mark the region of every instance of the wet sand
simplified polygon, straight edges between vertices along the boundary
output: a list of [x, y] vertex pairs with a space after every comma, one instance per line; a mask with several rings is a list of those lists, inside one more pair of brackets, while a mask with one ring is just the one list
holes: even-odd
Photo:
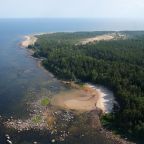
[[76, 89], [70, 90], [67, 92], [62, 92], [58, 94], [52, 98], [51, 103], [52, 105], [60, 107], [65, 109], [69, 109], [73, 110], [80, 111], [84, 112], [93, 110], [97, 108], [102, 110], [103, 113], [107, 113], [111, 111], [107, 108], [109, 108], [106, 103], [108, 101], [106, 101], [104, 96], [106, 95], [102, 88], [98, 88], [90, 84], [86, 84], [80, 89]]

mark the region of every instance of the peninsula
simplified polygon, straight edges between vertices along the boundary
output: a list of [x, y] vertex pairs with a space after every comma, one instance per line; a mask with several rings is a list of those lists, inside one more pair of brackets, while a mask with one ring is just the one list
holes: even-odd
[[[46, 119], [48, 123], [48, 129], [54, 126], [58, 117], [59, 110], [71, 112], [68, 114], [71, 120], [78, 114], [80, 116], [89, 115], [93, 115], [89, 126], [92, 126], [94, 121], [98, 124], [93, 125], [98, 129], [101, 127], [98, 123], [99, 116], [104, 127], [115, 131], [119, 134], [122, 134], [129, 138], [129, 140], [134, 139], [134, 141], [138, 139], [142, 139], [141, 134], [141, 129], [139, 132], [138, 126], [142, 127], [140, 123], [134, 123], [135, 120], [143, 119], [140, 115], [142, 108], [141, 97], [139, 100], [137, 96], [143, 94], [142, 82], [143, 80], [143, 63], [141, 60], [143, 57], [143, 48], [141, 44], [144, 43], [143, 39], [143, 32], [76, 32], [72, 33], [57, 33], [27, 36], [25, 41], [20, 45], [34, 51], [33, 56], [42, 59], [42, 65], [49, 71], [55, 75], [58, 79], [63, 80], [63, 83], [70, 89], [68, 90], [57, 94], [43, 101], [49, 101], [46, 110], [39, 110], [42, 112], [41, 117], [36, 117], [37, 114], [33, 115], [38, 122], [41, 118], [44, 123]], [[133, 126], [129, 126], [129, 128], [125, 130], [125, 124], [129, 125], [129, 122], [133, 123]], [[132, 109], [137, 112], [133, 113], [138, 116], [134, 118], [131, 114]], [[112, 90], [113, 93], [100, 86], [98, 85], [102, 85]], [[140, 104], [135, 110], [135, 100]], [[119, 139], [119, 143], [129, 143], [120, 139]], [[13, 122], [11, 126], [8, 122], [8, 127], [15, 126]], [[112, 136], [105, 134], [113, 140], [113, 134]], [[37, 103], [41, 103], [42, 99], [39, 99]], [[114, 135], [114, 142], [117, 138]], [[135, 47], [139, 48], [135, 52]], [[32, 117], [31, 121], [36, 121]], [[52, 114], [53, 112], [55, 116], [53, 118]], [[132, 78], [134, 82], [131, 82]], [[131, 99], [131, 105], [129, 102]], [[138, 78], [140, 75], [141, 79]], [[95, 114], [92, 112], [95, 111]], [[140, 89], [141, 94], [139, 92]]]

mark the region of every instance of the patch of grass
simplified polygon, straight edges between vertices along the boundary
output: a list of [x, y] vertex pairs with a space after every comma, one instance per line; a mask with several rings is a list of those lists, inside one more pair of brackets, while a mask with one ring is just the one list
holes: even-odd
[[50, 102], [51, 101], [47, 98], [45, 98], [41, 100], [41, 105], [44, 106], [48, 106]]
[[100, 119], [103, 126], [111, 126], [109, 125], [113, 122], [113, 118], [111, 114], [105, 114], [105, 115], [100, 118], [102, 119]]
[[42, 119], [40, 115], [37, 115], [32, 118], [32, 122], [37, 124], [40, 123]]
[[83, 83], [79, 83], [79, 86], [82, 88], [84, 88], [85, 85]]

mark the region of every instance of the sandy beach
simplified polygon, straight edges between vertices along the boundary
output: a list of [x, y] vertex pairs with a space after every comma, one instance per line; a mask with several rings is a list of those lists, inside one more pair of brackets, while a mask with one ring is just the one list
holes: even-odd
[[34, 45], [37, 40], [37, 38], [33, 35], [28, 35], [24, 36], [24, 38], [25, 40], [21, 42], [20, 46], [21, 45], [23, 47], [28, 47], [30, 45]]
[[[106, 102], [108, 102], [105, 98], [106, 94], [107, 95], [102, 89], [103, 88], [98, 88], [90, 84], [86, 84], [80, 89], [74, 89], [67, 92], [62, 92], [59, 94], [53, 97], [52, 102], [51, 100], [52, 105], [61, 107], [66, 109], [77, 110], [75, 111], [80, 111], [84, 112], [93, 110], [97, 108], [101, 109], [103, 113], [107, 113], [111, 111], [112, 109], [109, 108], [109, 104]], [[112, 107], [111, 105], [110, 107]]]
[[21, 46], [26, 48], [30, 45], [34, 45], [38, 38], [35, 36], [38, 36], [46, 34], [52, 34], [55, 32], [48, 32], [46, 33], [37, 33], [29, 35], [25, 35], [24, 38], [24, 39], [20, 44]]

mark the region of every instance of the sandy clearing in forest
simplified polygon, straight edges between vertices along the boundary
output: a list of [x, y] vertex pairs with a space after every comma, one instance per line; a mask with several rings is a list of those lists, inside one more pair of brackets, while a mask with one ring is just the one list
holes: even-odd
[[89, 38], [86, 39], [81, 42], [83, 45], [87, 44], [88, 43], [98, 41], [103, 41], [101, 40], [106, 41], [107, 41], [111, 40], [115, 38], [114, 35], [110, 34], [112, 35], [108, 34], [104, 34], [106, 35], [100, 35], [95, 37]]

